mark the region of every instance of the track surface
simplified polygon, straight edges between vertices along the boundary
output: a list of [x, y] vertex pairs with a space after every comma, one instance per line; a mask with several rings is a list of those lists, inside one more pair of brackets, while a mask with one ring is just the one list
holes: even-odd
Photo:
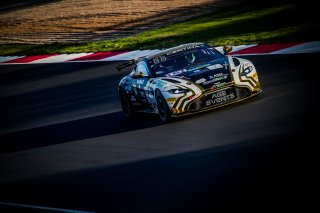
[[1, 108], [0, 139], [0, 202], [10, 202], [88, 211], [107, 212], [201, 212], [232, 209], [237, 210], [252, 210], [259, 212], [266, 210], [311, 209], [313, 201], [309, 193], [314, 186], [312, 168], [314, 144], [310, 138], [316, 135], [312, 130], [310, 122], [316, 118], [316, 108], [313, 103], [316, 97], [317, 69], [319, 54], [286, 55], [242, 56], [255, 62], [263, 89], [263, 94], [243, 102], [205, 113], [180, 119], [172, 123], [163, 125], [155, 116], [143, 116], [139, 119], [130, 122], [125, 120], [121, 112], [117, 94], [117, 82], [128, 72], [118, 73], [114, 68], [115, 63], [105, 62], [0, 66], [0, 104]]

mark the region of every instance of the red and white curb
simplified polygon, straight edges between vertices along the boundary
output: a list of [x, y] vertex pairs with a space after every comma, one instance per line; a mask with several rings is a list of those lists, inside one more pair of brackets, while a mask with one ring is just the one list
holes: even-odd
[[[124, 51], [107, 52], [85, 53], [63, 54], [29, 55], [31, 56], [0, 56], [0, 64], [24, 64], [28, 63], [33, 64], [49, 63], [68, 62], [79, 62], [102, 61], [120, 61], [125, 60], [136, 59], [160, 51], [157, 49], [155, 50], [146, 50]], [[262, 44], [258, 44], [244, 45], [233, 46], [233, 50], [228, 54], [235, 55], [249, 55], [272, 54], [283, 54], [306, 53], [313, 53], [320, 52], [320, 41], [315, 41], [311, 42], [291, 43]], [[218, 51], [222, 52], [223, 47], [215, 47]]]

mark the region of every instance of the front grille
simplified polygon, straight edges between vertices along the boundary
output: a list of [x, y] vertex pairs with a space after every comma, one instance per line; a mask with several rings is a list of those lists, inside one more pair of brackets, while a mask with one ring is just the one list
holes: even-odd
[[247, 88], [233, 87], [228, 87], [220, 90], [207, 92], [198, 99], [191, 103], [188, 109], [191, 113], [192, 112], [200, 110], [204, 110], [208, 108], [216, 107], [220, 105], [222, 105], [250, 96], [250, 92]]

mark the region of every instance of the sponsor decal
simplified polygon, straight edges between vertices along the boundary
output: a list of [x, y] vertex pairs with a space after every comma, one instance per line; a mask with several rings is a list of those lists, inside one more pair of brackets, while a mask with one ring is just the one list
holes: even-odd
[[[225, 74], [221, 73], [223, 75], [220, 75], [220, 73], [215, 75], [214, 74], [213, 79], [210, 75], [209, 77], [211, 80], [204, 82], [203, 81], [203, 85], [207, 85], [212, 83], [226, 79], [227, 79], [228, 75], [229, 74]], [[219, 77], [214, 77], [217, 75], [219, 75]]]
[[163, 71], [156, 71], [156, 75], [160, 75], [161, 74], [165, 72]]
[[161, 63], [160, 62], [160, 61], [158, 57], [157, 58], [153, 58], [154, 65], [155, 64]]
[[183, 52], [187, 50], [191, 50], [196, 48], [201, 46], [196, 45], [194, 46], [188, 46], [180, 49], [174, 50], [170, 52], [166, 53], [167, 56], [181, 52]]
[[222, 91], [216, 92], [212, 94], [211, 99], [211, 100], [206, 101], [206, 106], [210, 106], [221, 103], [234, 99], [236, 97], [234, 93], [226, 94], [228, 93], [224, 90]]
[[145, 91], [146, 93], [146, 97], [148, 101], [150, 104], [154, 104], [155, 102], [154, 98], [155, 100], [153, 93], [153, 91], [149, 90], [151, 91]]
[[216, 89], [219, 89], [225, 86], [226, 83], [219, 83], [217, 84], [216, 84], [210, 87], [211, 92], [212, 91]]
[[167, 98], [166, 101], [169, 102], [175, 102], [176, 100], [176, 98], [172, 98], [174, 97], [170, 98]]
[[144, 84], [144, 80], [143, 79], [139, 79], [135, 82], [137, 82], [137, 84]]
[[160, 56], [160, 60], [162, 61], [166, 61], [167, 60], [166, 56], [162, 56], [164, 55]]
[[226, 62], [222, 65], [225, 66], [225, 69], [228, 69], [228, 65], [230, 65], [225, 61]]
[[213, 64], [215, 65], [211, 65], [207, 67], [207, 69], [212, 70], [222, 68], [224, 67], [220, 64]]
[[209, 78], [210, 79], [215, 79], [213, 78], [223, 77], [224, 75], [228, 75], [223, 73], [218, 73], [216, 74], [212, 75], [214, 76], [210, 75]]
[[161, 56], [154, 58], [153, 59], [154, 64], [159, 64], [157, 63], [163, 62], [167, 60], [166, 56], [162, 55]]
[[221, 83], [219, 84], [215, 84], [214, 87], [216, 89], [218, 89], [225, 86], [226, 83]]
[[169, 77], [172, 76], [179, 75], [186, 72], [192, 72], [194, 73], [189, 76], [195, 75], [205, 70], [200, 70], [203, 68], [208, 66], [208, 64], [204, 64], [206, 65], [202, 65], [189, 69], [183, 69], [172, 72], [165, 75], [165, 76]]
[[[189, 80], [192, 79], [185, 76], [175, 76], [175, 78], [186, 79], [184, 80]], [[190, 84], [191, 84], [191, 83], [190, 82]]]
[[178, 70], [167, 74], [165, 76], [169, 77], [172, 76], [179, 75], [185, 72], [188, 72], [188, 70], [184, 69], [180, 69], [182, 70]]
[[214, 75], [213, 78], [221, 77], [225, 75], [226, 74], [220, 73], [218, 73]]
[[202, 79], [198, 79], [195, 83], [200, 84], [206, 81], [206, 79], [204, 78], [200, 78]]

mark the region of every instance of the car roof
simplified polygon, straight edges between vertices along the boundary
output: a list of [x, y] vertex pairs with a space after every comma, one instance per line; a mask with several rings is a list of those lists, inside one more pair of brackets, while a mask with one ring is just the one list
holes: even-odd
[[147, 59], [151, 59], [165, 54], [170, 52], [184, 48], [195, 46], [206, 45], [206, 44], [201, 42], [197, 42], [195, 43], [189, 43], [181, 45], [167, 49], [161, 50], [159, 51], [146, 56], [147, 57], [143, 57]]

